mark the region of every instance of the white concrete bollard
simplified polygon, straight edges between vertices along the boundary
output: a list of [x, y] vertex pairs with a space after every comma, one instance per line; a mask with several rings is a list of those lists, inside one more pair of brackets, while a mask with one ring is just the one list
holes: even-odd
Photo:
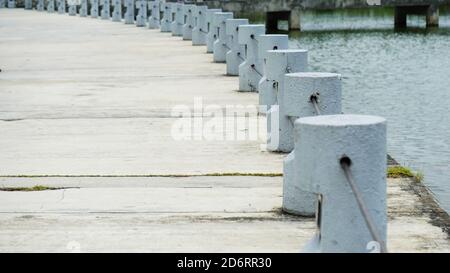
[[81, 0], [79, 13], [80, 17], [87, 17], [88, 15], [88, 0]]
[[207, 49], [207, 53], [213, 53], [214, 49], [214, 44], [216, 40], [218, 35], [217, 31], [218, 30], [213, 28], [213, 17], [215, 13], [222, 12], [222, 10], [220, 9], [208, 9], [206, 12], [206, 18], [207, 32], [206, 43]]
[[15, 8], [16, 6], [16, 1], [14, 0], [8, 0], [8, 8]]
[[146, 26], [147, 18], [147, 12], [148, 10], [147, 6], [147, 2], [146, 0], [142, 0], [140, 1], [136, 1], [136, 7], [138, 10], [138, 12], [136, 18], [136, 26], [138, 27], [142, 27]]
[[194, 15], [193, 13], [194, 21], [194, 26], [192, 32], [192, 42], [193, 46], [206, 45], [207, 27], [206, 20], [206, 16], [207, 6], [196, 6], [194, 9]]
[[102, 6], [100, 16], [101, 14], [101, 19], [108, 20], [109, 20], [111, 16], [110, 15], [110, 0], [101, 0]]
[[160, 28], [161, 32], [171, 32], [172, 18], [172, 3], [162, 3], [162, 6], [161, 6], [163, 14], [163, 17], [161, 21], [161, 26]]
[[172, 22], [172, 36], [182, 36], [183, 34], [184, 17], [183, 8], [184, 5], [181, 3], [176, 3], [172, 5], [172, 11], [174, 20]]
[[238, 43], [246, 47], [246, 58], [244, 62], [239, 66], [239, 91], [244, 92], [258, 92], [258, 84], [262, 77], [262, 61], [259, 55], [258, 46], [258, 42], [257, 37], [265, 34], [265, 25], [242, 25], [239, 30], [238, 37]]
[[0, 0], [0, 8], [5, 8], [6, 6], [6, 0]]
[[249, 24], [249, 19], [227, 19], [226, 22], [226, 32], [230, 49], [227, 53], [226, 56], [227, 71], [227, 75], [232, 76], [239, 76], [239, 67], [245, 59], [246, 54], [245, 53], [245, 46], [239, 44], [238, 39], [238, 35], [240, 26]]
[[44, 5], [44, 0], [38, 0], [36, 6], [36, 10], [39, 11], [44, 11], [45, 7], [44, 9], [45, 3]]
[[134, 24], [135, 20], [135, 11], [134, 0], [123, 0], [125, 1], [124, 4], [125, 8], [124, 21], [125, 24]]
[[270, 88], [261, 103], [270, 107], [267, 116], [267, 129], [268, 131], [267, 146], [268, 151], [285, 152], [290, 152], [294, 149], [293, 130], [293, 126], [290, 120], [290, 117], [285, 114], [284, 109], [284, 86], [285, 74], [289, 73], [306, 72], [308, 63], [307, 50], [295, 49], [287, 49], [285, 50], [271, 50], [267, 52], [266, 62], [267, 74], [267, 78], [270, 83]]
[[58, 0], [58, 6], [57, 10], [59, 14], [65, 14], [66, 10], [66, 4], [65, 0]]
[[24, 9], [29, 10], [33, 9], [32, 8], [32, 0], [25, 0], [24, 3]]
[[46, 0], [48, 1], [47, 6], [47, 12], [51, 13], [55, 12], [55, 0]]
[[319, 196], [317, 219], [318, 233], [315, 239], [316, 245], [310, 244], [305, 251], [330, 253], [343, 252], [353, 252], [362, 253], [371, 251], [375, 241], [371, 234], [356, 200], [355, 193], [348, 181], [341, 165], [343, 157], [345, 164], [349, 163], [355, 186], [363, 202], [367, 208], [367, 212], [373, 223], [374, 229], [382, 242], [386, 243], [387, 233], [386, 171], [387, 167], [386, 132], [386, 120], [380, 117], [356, 115], [331, 115], [323, 116], [302, 118], [295, 121], [295, 174], [299, 182], [298, 186], [305, 191], [311, 192]]
[[219, 13], [214, 13], [213, 18], [213, 24], [212, 26], [217, 35], [216, 41], [214, 42], [213, 49], [213, 58], [214, 62], [219, 63], [226, 63], [226, 54], [230, 49], [228, 40], [228, 36], [226, 34], [226, 20], [233, 19], [233, 12], [221, 12]]
[[192, 40], [192, 32], [194, 25], [194, 13], [195, 5], [190, 5], [192, 4], [187, 5], [187, 4], [183, 6], [183, 12], [185, 20], [185, 22], [182, 28], [183, 38], [183, 40]]
[[[291, 122], [300, 117], [304, 117], [315, 116], [319, 114], [330, 115], [341, 114], [341, 77], [339, 74], [329, 73], [305, 72], [303, 73], [294, 73], [285, 75], [283, 93], [284, 95], [282, 104], [283, 110], [283, 114], [289, 118]], [[289, 213], [298, 215], [307, 216], [315, 215], [315, 202], [316, 198], [315, 194], [300, 189], [299, 183], [304, 183], [296, 176], [295, 165], [296, 156], [299, 151], [296, 146], [295, 148], [284, 161], [283, 194], [283, 210]], [[313, 95], [316, 99], [317, 97], [320, 113], [317, 113], [312, 102]], [[292, 134], [291, 137], [293, 139], [299, 135]]]
[[112, 12], [112, 21], [115, 22], [121, 22], [122, 18], [122, 0], [112, 0], [113, 11]]
[[91, 5], [90, 14], [91, 18], [98, 18], [99, 16], [99, 0], [91, 0]]
[[157, 1], [151, 1], [149, 4], [149, 8], [151, 11], [151, 13], [149, 19], [148, 18], [149, 24], [149, 28], [152, 29], [159, 29], [161, 26], [161, 22], [160, 24], [161, 18], [160, 19], [161, 5], [161, 1], [159, 0], [155, 0]]
[[271, 50], [280, 50], [289, 48], [289, 40], [288, 35], [283, 35], [270, 34], [257, 37], [258, 43], [259, 56], [262, 60], [262, 73], [263, 75], [261, 79], [258, 84], [259, 98], [259, 113], [266, 114], [269, 108], [269, 105], [266, 101], [268, 94], [270, 94], [273, 88], [273, 83], [271, 83], [267, 76], [267, 68], [266, 64], [268, 51]]
[[69, 9], [68, 7], [68, 12], [69, 16], [76, 16], [77, 12], [77, 3], [74, 1], [70, 1], [69, 3], [68, 1]]

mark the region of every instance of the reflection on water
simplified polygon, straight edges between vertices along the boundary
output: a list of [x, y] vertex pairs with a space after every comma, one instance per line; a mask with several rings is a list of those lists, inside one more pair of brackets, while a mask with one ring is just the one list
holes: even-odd
[[447, 11], [441, 10], [440, 29], [425, 29], [425, 18], [420, 16], [408, 17], [408, 24], [415, 27], [402, 31], [393, 31], [393, 10], [366, 10], [361, 12], [355, 11], [308, 13], [302, 15], [302, 32], [290, 33], [292, 47], [301, 47], [309, 50], [310, 62], [310, 71], [335, 72], [343, 74], [343, 100], [344, 112], [379, 115], [388, 118], [388, 152], [401, 163], [423, 173], [425, 177], [425, 182], [433, 192], [446, 210], [450, 212], [450, 119], [449, 114], [450, 94], [450, 17]]

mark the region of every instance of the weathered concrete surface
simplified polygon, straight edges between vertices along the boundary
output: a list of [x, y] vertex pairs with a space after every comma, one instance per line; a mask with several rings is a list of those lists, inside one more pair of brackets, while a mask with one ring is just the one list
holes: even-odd
[[0, 162], [1, 166], [0, 175], [42, 175], [55, 174], [62, 175], [198, 174], [216, 172], [281, 172], [282, 156], [261, 151], [259, 141], [175, 141], [171, 136], [171, 128], [177, 118], [171, 118], [172, 107], [180, 104], [193, 108], [194, 98], [203, 98], [203, 105], [257, 105], [257, 94], [237, 94], [238, 85], [237, 78], [225, 77], [226, 69], [223, 64], [213, 64], [210, 55], [204, 54], [204, 47], [193, 47], [191, 43], [154, 30], [145, 29], [104, 21], [19, 10], [0, 10], [0, 58], [2, 62], [0, 77], [0, 129], [3, 136], [0, 140]]
[[[107, 21], [19, 10], [0, 10], [0, 113], [0, 187], [14, 187], [40, 185], [70, 188], [62, 190], [39, 192], [0, 192], [0, 252], [63, 252], [67, 251], [104, 252], [298, 252], [315, 231], [313, 219], [299, 218], [281, 214], [282, 192], [282, 178], [258, 176], [182, 176], [238, 172], [281, 172], [283, 155], [261, 152], [258, 141], [227, 142], [188, 141], [177, 143], [170, 138], [171, 108], [178, 103], [192, 106], [194, 97], [202, 96], [204, 104], [257, 104], [257, 94], [237, 93], [238, 79], [225, 76], [225, 65], [212, 63], [212, 56], [205, 54], [204, 47], [192, 47], [189, 43], [160, 32]], [[449, 252], [450, 248], [446, 233], [440, 228], [445, 226], [445, 217], [438, 214], [433, 200], [425, 200], [411, 190], [411, 180], [394, 180], [389, 182], [389, 246], [390, 251], [431, 252]], [[74, 177], [77, 175], [105, 175], [110, 177]], [[144, 176], [170, 174], [178, 177], [146, 177]], [[132, 175], [136, 177], [114, 177], [114, 175]]]
[[[82, 252], [260, 252], [298, 252], [316, 231], [313, 219], [280, 214], [282, 177], [194, 177], [86, 178], [67, 177], [45, 178], [4, 178], [0, 179], [1, 187], [43, 185], [58, 187], [80, 187], [80, 189], [70, 189], [40, 192], [0, 192], [0, 252], [67, 252], [78, 246]], [[430, 224], [436, 215], [424, 207], [423, 201], [411, 189], [411, 179], [393, 179], [388, 182], [388, 209], [389, 213], [388, 244], [390, 252], [450, 252], [450, 246], [447, 235], [440, 227]]]

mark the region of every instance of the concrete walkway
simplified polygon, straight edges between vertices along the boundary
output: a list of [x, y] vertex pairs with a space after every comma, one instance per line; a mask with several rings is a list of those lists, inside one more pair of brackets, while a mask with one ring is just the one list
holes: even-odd
[[[269, 153], [260, 148], [261, 141], [174, 141], [170, 129], [179, 118], [171, 115], [174, 105], [194, 106], [194, 98], [201, 98], [204, 105], [257, 105], [257, 94], [237, 93], [238, 78], [224, 76], [225, 65], [212, 63], [212, 56], [205, 54], [205, 47], [192, 47], [191, 43], [154, 30], [100, 20], [32, 11], [0, 9], [0, 18], [0, 187], [24, 187], [39, 185], [66, 188], [61, 190], [37, 192], [0, 192], [0, 252], [109, 251], [226, 252], [298, 252], [316, 230], [313, 219], [297, 218], [280, 213], [283, 178], [264, 175], [282, 173], [282, 154]], [[423, 210], [423, 200], [411, 191], [411, 180], [391, 180], [389, 184], [389, 250], [394, 251], [450, 251], [450, 245], [445, 232], [432, 221], [433, 211]]]

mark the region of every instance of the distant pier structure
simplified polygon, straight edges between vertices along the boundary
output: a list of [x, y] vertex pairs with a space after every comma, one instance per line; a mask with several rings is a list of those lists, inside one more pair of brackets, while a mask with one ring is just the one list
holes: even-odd
[[347, 8], [388, 7], [393, 7], [395, 10], [395, 28], [407, 27], [407, 15], [411, 14], [418, 15], [426, 15], [426, 27], [435, 27], [439, 25], [439, 5], [450, 5], [450, 0], [334, 0], [336, 1], [328, 0], [198, 0], [194, 2], [207, 4], [211, 8], [221, 8], [224, 10], [234, 12], [238, 14], [243, 12], [248, 13], [266, 13], [266, 25], [269, 30], [278, 30], [278, 21], [287, 21], [290, 30], [301, 30], [300, 17], [301, 10], [327, 10]]

